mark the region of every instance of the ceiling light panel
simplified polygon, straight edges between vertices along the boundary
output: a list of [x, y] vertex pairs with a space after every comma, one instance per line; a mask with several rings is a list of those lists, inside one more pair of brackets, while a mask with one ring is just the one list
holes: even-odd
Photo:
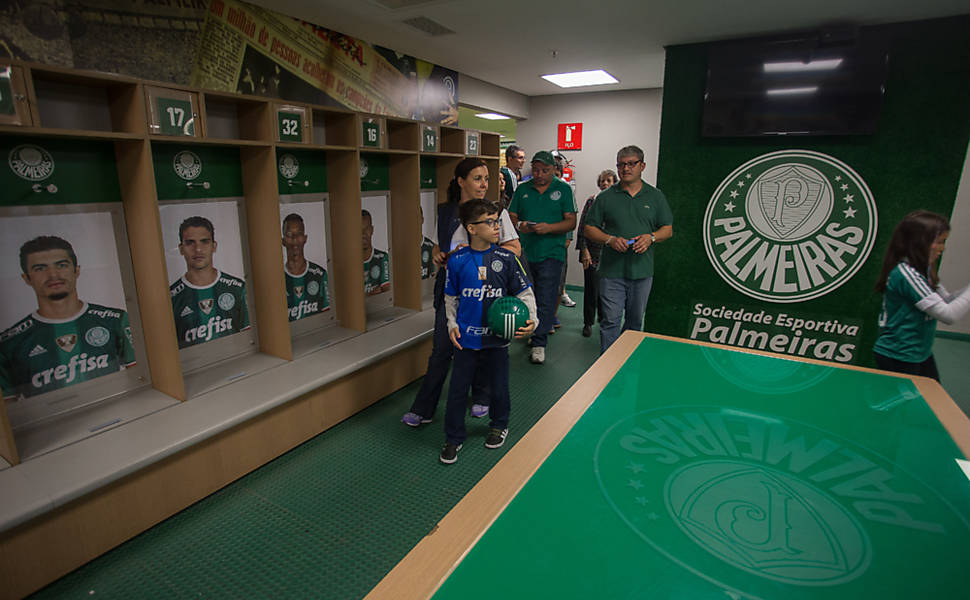
[[617, 79], [602, 69], [598, 70], [542, 75], [542, 78], [560, 87], [566, 88], [586, 86], [615, 84], [620, 82]]

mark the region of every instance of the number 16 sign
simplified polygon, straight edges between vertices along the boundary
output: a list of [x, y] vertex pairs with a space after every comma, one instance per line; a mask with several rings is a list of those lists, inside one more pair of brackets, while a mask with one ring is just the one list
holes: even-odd
[[557, 150], [582, 150], [582, 123], [558, 123]]

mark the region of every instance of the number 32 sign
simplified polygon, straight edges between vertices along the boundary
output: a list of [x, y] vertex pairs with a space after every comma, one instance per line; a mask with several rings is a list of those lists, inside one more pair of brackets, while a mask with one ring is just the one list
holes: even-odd
[[582, 150], [582, 123], [558, 123], [557, 150]]

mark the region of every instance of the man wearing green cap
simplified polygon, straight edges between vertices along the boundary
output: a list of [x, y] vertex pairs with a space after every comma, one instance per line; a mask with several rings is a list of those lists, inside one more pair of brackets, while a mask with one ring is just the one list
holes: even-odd
[[520, 234], [520, 240], [532, 277], [538, 312], [539, 327], [532, 337], [530, 361], [535, 364], [544, 364], [548, 335], [554, 323], [554, 313], [560, 298], [560, 279], [566, 256], [566, 234], [576, 226], [576, 207], [570, 185], [555, 176], [555, 159], [549, 151], [539, 151], [532, 157], [532, 179], [517, 186], [508, 210], [513, 223]]

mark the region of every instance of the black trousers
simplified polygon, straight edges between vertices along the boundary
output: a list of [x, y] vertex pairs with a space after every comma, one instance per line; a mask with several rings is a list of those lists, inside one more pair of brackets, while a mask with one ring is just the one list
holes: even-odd
[[874, 356], [877, 366], [883, 370], [913, 375], [923, 376], [931, 378], [939, 382], [940, 378], [934, 357], [931, 354], [928, 359], [920, 363], [902, 361], [874, 352]]
[[597, 318], [602, 316], [602, 311], [600, 307], [599, 290], [599, 275], [596, 267], [592, 265], [584, 271], [584, 326], [591, 326], [600, 320]]

